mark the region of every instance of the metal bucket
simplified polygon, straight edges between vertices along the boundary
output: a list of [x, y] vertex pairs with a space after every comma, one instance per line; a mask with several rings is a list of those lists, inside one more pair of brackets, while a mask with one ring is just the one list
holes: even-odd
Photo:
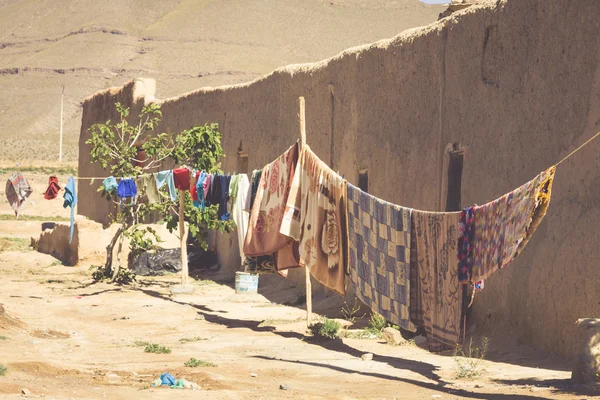
[[259, 276], [260, 275], [256, 275], [244, 272], [236, 272], [235, 285], [235, 290], [236, 294], [247, 293], [257, 293]]

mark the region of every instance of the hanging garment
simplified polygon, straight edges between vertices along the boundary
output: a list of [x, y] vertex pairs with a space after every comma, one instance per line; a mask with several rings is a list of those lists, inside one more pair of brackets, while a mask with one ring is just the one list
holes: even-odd
[[177, 200], [177, 191], [174, 184], [173, 171], [171, 170], [167, 170], [156, 173], [156, 180], [157, 188], [160, 189], [167, 182], [170, 198], [172, 202]]
[[221, 189], [221, 181], [220, 179], [221, 175], [217, 173], [213, 175], [211, 184], [210, 185], [210, 189], [207, 201], [209, 205], [217, 205], [219, 204]]
[[140, 193], [144, 193], [141, 197], [141, 202], [148, 204], [152, 204], [160, 202], [160, 196], [157, 185], [155, 177], [152, 175], [143, 175], [136, 178], [135, 182], [136, 190], [139, 188]]
[[194, 203], [198, 202], [197, 185], [197, 183], [201, 173], [201, 171], [193, 171], [191, 175], [191, 178], [192, 182], [190, 186], [190, 193], [192, 200]]
[[204, 182], [206, 181], [207, 175], [205, 172], [199, 172], [197, 175], [197, 180], [195, 186], [195, 191], [196, 198], [194, 201], [194, 206], [199, 207], [203, 212], [205, 209], [205, 199]]
[[230, 200], [234, 200], [236, 197], [238, 193], [238, 185], [241, 175], [232, 175], [231, 178], [229, 186], [229, 190], [228, 195]]
[[16, 172], [11, 174], [6, 184], [6, 189], [5, 191], [8, 202], [15, 213], [18, 213], [26, 200], [31, 194], [33, 190], [26, 179], [22, 174]]
[[48, 187], [44, 194], [44, 198], [47, 200], [51, 200], [56, 198], [58, 194], [58, 193], [61, 189], [58, 183], [58, 178], [55, 176], [51, 176], [49, 179], [48, 183]]
[[[232, 218], [236, 225], [237, 229], [238, 244], [240, 253], [240, 257], [243, 265], [245, 260], [245, 255], [243, 250], [245, 237], [247, 232], [248, 227], [249, 213], [243, 209], [244, 207], [248, 193], [247, 189], [250, 185], [247, 175], [244, 174], [236, 176], [235, 180], [237, 188], [236, 192], [232, 191], [233, 203]], [[233, 177], [230, 185], [230, 189], [234, 182]]]
[[[255, 198], [250, 217], [244, 247], [244, 253], [250, 256], [259, 256], [272, 254], [281, 249], [288, 252], [292, 250], [291, 246], [285, 246], [293, 239], [279, 232], [281, 225], [286, 202], [288, 197], [297, 162], [298, 152], [298, 145], [295, 144], [273, 162], [265, 166], [260, 174], [260, 180], [257, 186]], [[277, 265], [278, 270], [299, 266], [299, 259], [289, 265], [281, 264]], [[281, 260], [289, 260], [294, 257], [281, 256]]]
[[229, 188], [231, 176], [220, 176], [220, 192], [219, 201], [218, 218], [221, 220], [226, 221], [230, 219], [230, 214], [227, 209], [227, 205], [229, 197]]
[[411, 241], [411, 298], [410, 302], [411, 320], [416, 326], [424, 326], [427, 333], [427, 341], [429, 350], [435, 352], [454, 348], [459, 341], [462, 304], [462, 286], [458, 281], [458, 226], [460, 218], [460, 212], [450, 213], [436, 213], [413, 210], [412, 214]]
[[251, 211], [253, 206], [255, 197], [259, 187], [262, 171], [263, 170], [254, 170], [252, 174], [250, 187], [248, 189], [247, 201], [244, 209], [249, 212]]
[[75, 179], [71, 176], [65, 188], [65, 192], [63, 196], [64, 200], [63, 206], [64, 208], [71, 207], [70, 222], [70, 236], [69, 243], [73, 242], [72, 241], [74, 230], [74, 225], [75, 207], [78, 201], [76, 191], [76, 186]]
[[468, 207], [462, 211], [460, 217], [458, 247], [459, 272], [458, 274], [460, 283], [470, 283], [472, 273], [473, 261], [473, 249], [475, 234], [474, 224], [475, 208], [473, 207]]
[[212, 181], [212, 174], [207, 174], [207, 175], [203, 183], [203, 187], [205, 203], [209, 193], [211, 181]]
[[407, 330], [415, 332], [416, 328], [410, 320], [410, 297], [411, 209], [397, 206], [379, 199], [348, 183], [347, 188], [347, 216], [349, 257], [348, 264], [355, 295], [364, 303], [387, 320]]
[[555, 172], [555, 166], [541, 173], [532, 180], [518, 188], [489, 203], [474, 208], [474, 223], [475, 237], [473, 241], [473, 262], [471, 282], [483, 281], [494, 272], [510, 263], [523, 249], [539, 225], [545, 214], [549, 204], [552, 184]]
[[117, 189], [118, 185], [116, 180], [113, 176], [109, 176], [111, 177], [108, 177], [103, 180], [103, 184], [104, 190], [110, 194], [113, 194], [116, 189]]
[[117, 189], [117, 196], [120, 197], [121, 205], [122, 207], [124, 198], [133, 198], [133, 202], [135, 205], [135, 198], [137, 194], [137, 189], [134, 181], [130, 178], [124, 178], [120, 180]]
[[[346, 230], [341, 228], [345, 223], [346, 206], [345, 201], [346, 190], [345, 185], [345, 180], [337, 174], [318, 158], [307, 145], [303, 145], [299, 158], [288, 199], [280, 232], [300, 242], [299, 251], [301, 264], [307, 267], [315, 278], [321, 283], [342, 295], [345, 293], [345, 259], [346, 245], [345, 236]], [[264, 171], [262, 181], [265, 181]]]
[[186, 168], [178, 168], [173, 170], [173, 176], [175, 187], [180, 190], [187, 191], [190, 189], [190, 170]]

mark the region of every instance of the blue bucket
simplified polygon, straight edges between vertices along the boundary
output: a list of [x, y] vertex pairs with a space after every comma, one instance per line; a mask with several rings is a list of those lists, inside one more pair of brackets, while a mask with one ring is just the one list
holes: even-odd
[[256, 275], [244, 272], [236, 272], [235, 286], [235, 290], [236, 294], [245, 293], [257, 293], [258, 285], [259, 275]]

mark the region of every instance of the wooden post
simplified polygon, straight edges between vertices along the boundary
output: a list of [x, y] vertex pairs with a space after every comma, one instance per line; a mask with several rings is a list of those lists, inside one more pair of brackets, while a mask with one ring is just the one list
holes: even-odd
[[[311, 275], [308, 267], [305, 265], [306, 293], [307, 321], [307, 326], [310, 327], [312, 318], [312, 294]], [[305, 113], [305, 101], [304, 97], [299, 97], [298, 101], [299, 105], [299, 118], [300, 132], [301, 144], [303, 147], [306, 143], [306, 136]]]
[[182, 273], [182, 284], [187, 284], [189, 272], [188, 269], [187, 244], [187, 235], [185, 229], [184, 223], [185, 203], [185, 190], [179, 190], [179, 224], [180, 246], [181, 251]]
[[62, 85], [61, 97], [61, 101], [60, 122], [60, 128], [59, 149], [59, 162], [62, 162], [62, 156], [63, 152], [62, 148], [63, 140], [63, 113], [64, 93], [64, 89], [65, 89], [64, 85]]

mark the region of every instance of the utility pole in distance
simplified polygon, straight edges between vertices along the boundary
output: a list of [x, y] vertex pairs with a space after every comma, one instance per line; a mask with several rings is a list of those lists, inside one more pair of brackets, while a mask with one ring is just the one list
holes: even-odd
[[63, 85], [60, 87], [62, 88], [61, 95], [61, 102], [60, 123], [60, 133], [59, 154], [59, 162], [62, 162], [62, 157], [63, 151], [62, 153], [63, 135], [63, 112], [64, 96], [64, 92], [65, 86]]

